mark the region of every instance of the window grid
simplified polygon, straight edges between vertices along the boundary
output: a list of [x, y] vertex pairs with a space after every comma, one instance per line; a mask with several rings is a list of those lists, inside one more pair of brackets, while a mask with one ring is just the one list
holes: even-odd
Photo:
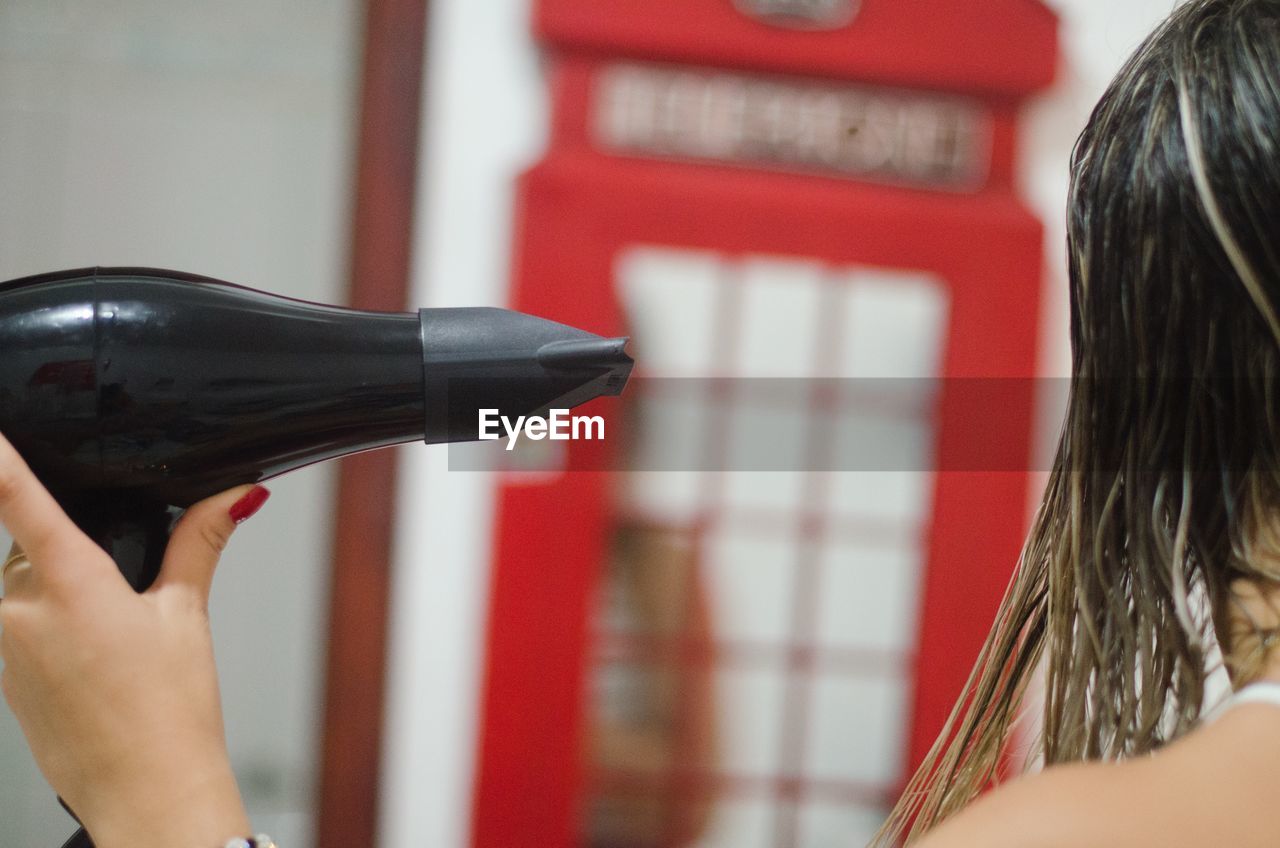
[[[695, 511], [688, 521], [674, 521], [660, 509], [648, 514], [643, 504], [627, 504], [628, 518], [687, 534], [698, 553], [699, 579], [706, 580], [711, 540], [723, 533], [790, 543], [790, 596], [783, 639], [728, 638], [716, 633], [710, 646], [685, 637], [596, 625], [596, 666], [625, 666], [661, 669], [699, 665], [720, 671], [747, 670], [781, 677], [782, 686], [772, 770], [758, 774], [723, 768], [691, 768], [672, 755], [659, 773], [623, 768], [592, 768], [588, 777], [591, 792], [665, 798], [667, 811], [677, 810], [679, 798], [710, 793], [718, 806], [740, 802], [767, 805], [768, 838], [758, 844], [779, 848], [818, 848], [829, 843], [806, 836], [808, 820], [817, 816], [821, 804], [845, 807], [871, 821], [890, 803], [900, 784], [905, 741], [897, 744], [897, 767], [882, 780], [813, 775], [818, 736], [813, 725], [822, 687], [834, 681], [877, 681], [908, 692], [915, 660], [914, 641], [898, 649], [828, 645], [818, 627], [824, 585], [823, 556], [833, 545], [850, 544], [907, 551], [921, 571], [929, 502], [903, 520], [837, 510], [832, 472], [801, 474], [799, 499], [789, 508], [736, 503], [730, 490], [734, 478], [723, 471], [698, 471]], [[864, 413], [865, 405], [833, 381], [811, 380], [805, 401], [806, 467], [819, 469], [833, 466], [837, 426], [854, 409]], [[743, 341], [749, 262], [722, 261], [717, 272], [710, 345], [722, 362], [738, 363]], [[839, 276], [826, 269], [818, 283], [810, 355], [814, 372], [824, 363], [845, 362], [846, 301], [857, 279], [847, 272]], [[724, 468], [741, 397], [735, 395], [733, 380], [709, 380], [701, 448], [710, 468]], [[936, 431], [931, 397], [916, 405], [888, 403], [882, 409], [889, 417], [922, 425], [928, 434]], [[674, 738], [681, 740], [692, 730], [683, 723], [690, 707], [682, 689], [676, 695]], [[698, 844], [720, 847], [716, 838]], [[668, 832], [676, 833], [676, 823], [668, 821]], [[930, 477], [924, 494], [933, 491]], [[906, 726], [897, 728], [904, 741]]]

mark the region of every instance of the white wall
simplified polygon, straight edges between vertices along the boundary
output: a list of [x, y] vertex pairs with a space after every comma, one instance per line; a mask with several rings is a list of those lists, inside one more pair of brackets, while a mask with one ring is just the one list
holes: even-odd
[[[409, 451], [400, 505], [393, 642], [381, 843], [387, 848], [412, 848], [419, 845], [462, 846], [467, 843], [483, 618], [486, 605], [491, 482], [478, 472], [448, 473], [444, 450]], [[536, 52], [527, 35], [527, 0], [433, 0], [429, 33], [416, 275], [417, 300], [428, 306], [502, 304], [507, 276], [512, 177], [542, 151], [546, 129], [545, 100]], [[1067, 373], [1063, 231], [1068, 153], [1095, 100], [1124, 57], [1172, 6], [1171, 0], [1057, 0], [1052, 4], [1063, 17], [1064, 70], [1055, 89], [1027, 110], [1022, 191], [1048, 225], [1043, 372], [1056, 375]], [[1051, 443], [1056, 422], [1046, 422], [1044, 444]]]

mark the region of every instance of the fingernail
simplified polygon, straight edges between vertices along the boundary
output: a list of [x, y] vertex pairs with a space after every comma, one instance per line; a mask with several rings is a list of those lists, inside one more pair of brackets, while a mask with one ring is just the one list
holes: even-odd
[[269, 490], [260, 485], [255, 485], [252, 489], [233, 504], [229, 510], [229, 515], [236, 524], [242, 523], [251, 517], [260, 509], [270, 496]]

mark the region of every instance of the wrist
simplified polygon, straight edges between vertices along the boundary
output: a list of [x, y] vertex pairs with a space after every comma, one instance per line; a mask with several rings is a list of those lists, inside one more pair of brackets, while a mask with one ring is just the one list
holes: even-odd
[[175, 848], [182, 846], [221, 848], [231, 840], [244, 837], [252, 831], [233, 773], [227, 764], [198, 773], [189, 771], [178, 784], [170, 783], [158, 794], [121, 793], [117, 798], [129, 797], [129, 802], [101, 808], [89, 804], [81, 818], [97, 848]]

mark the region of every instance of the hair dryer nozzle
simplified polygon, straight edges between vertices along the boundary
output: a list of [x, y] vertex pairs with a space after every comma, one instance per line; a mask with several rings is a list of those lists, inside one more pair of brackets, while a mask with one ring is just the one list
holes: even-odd
[[634, 363], [633, 359], [625, 352], [629, 337], [613, 338], [595, 338], [583, 340], [569, 340], [547, 343], [538, 350], [538, 361], [546, 368], [552, 370], [584, 371], [602, 369], [610, 371], [605, 394], [614, 396], [620, 395], [626, 383]]
[[496, 308], [421, 309], [427, 404], [426, 442], [431, 443], [476, 440], [479, 435], [479, 412], [486, 409], [511, 418], [543, 413], [550, 409], [568, 409], [601, 396], [617, 396], [623, 391], [634, 362], [626, 352], [627, 338], [606, 338], [538, 317]]

